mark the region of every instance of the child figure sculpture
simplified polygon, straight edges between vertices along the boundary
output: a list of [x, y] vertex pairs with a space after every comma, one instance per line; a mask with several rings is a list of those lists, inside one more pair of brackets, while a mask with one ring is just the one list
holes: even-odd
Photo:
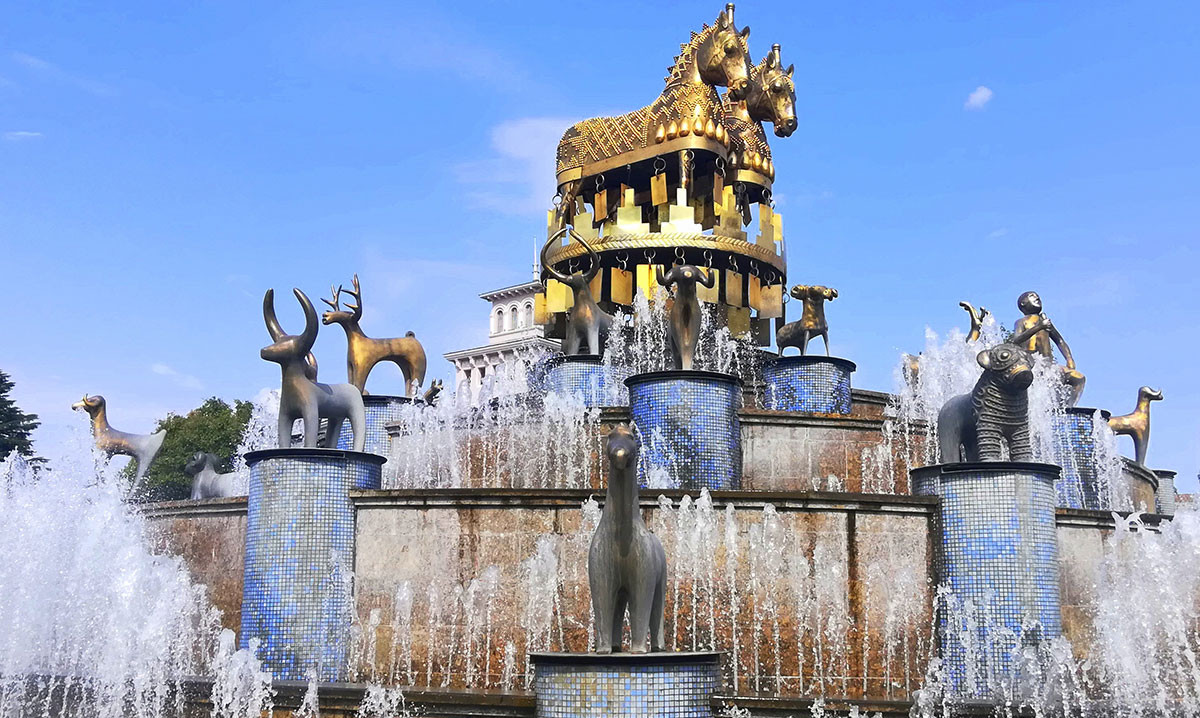
[[645, 526], [640, 513], [637, 472], [638, 441], [627, 425], [618, 425], [609, 432], [605, 451], [610, 465], [608, 490], [601, 518], [591, 542], [588, 561], [588, 570], [596, 630], [596, 653], [607, 654], [621, 650], [624, 621], [627, 607], [630, 621], [631, 653], [665, 650], [663, 612], [666, 583], [665, 555], [660, 541]]

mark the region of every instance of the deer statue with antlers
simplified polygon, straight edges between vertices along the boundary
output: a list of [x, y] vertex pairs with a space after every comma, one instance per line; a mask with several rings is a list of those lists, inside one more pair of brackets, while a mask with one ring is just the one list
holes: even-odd
[[165, 430], [147, 435], [123, 432], [115, 429], [108, 423], [106, 411], [106, 401], [102, 395], [83, 396], [82, 400], [72, 405], [72, 410], [84, 410], [89, 416], [96, 447], [110, 457], [115, 454], [126, 455], [133, 458], [137, 466], [129, 495], [134, 496], [151, 464], [159, 453], [166, 435]]
[[[337, 323], [345, 330], [348, 343], [347, 361], [348, 381], [359, 389], [361, 393], [366, 394], [365, 385], [370, 372], [377, 363], [384, 361], [392, 361], [400, 368], [405, 382], [405, 396], [411, 398], [424, 381], [427, 365], [426, 355], [423, 347], [410, 330], [404, 337], [392, 338], [372, 338], [365, 335], [359, 325], [362, 314], [362, 300], [359, 280], [356, 273], [353, 278], [353, 291], [331, 286], [332, 300], [321, 299], [332, 308], [323, 314], [322, 320], [325, 325]], [[353, 297], [357, 304], [345, 304], [345, 311], [340, 307], [340, 296], [343, 292]]]
[[292, 426], [296, 419], [303, 419], [304, 447], [316, 449], [320, 419], [328, 419], [328, 425], [323, 448], [336, 447], [345, 420], [349, 420], [353, 433], [353, 450], [362, 452], [365, 442], [365, 410], [361, 391], [352, 384], [325, 385], [315, 381], [316, 369], [308, 360], [310, 350], [315, 342], [319, 327], [315, 309], [306, 295], [297, 288], [293, 292], [303, 308], [305, 316], [305, 329], [301, 335], [287, 335], [276, 317], [273, 300], [273, 289], [268, 289], [264, 297], [263, 308], [264, 319], [273, 344], [262, 349], [260, 355], [265, 360], [280, 364], [283, 376], [278, 425], [278, 447], [290, 448]]

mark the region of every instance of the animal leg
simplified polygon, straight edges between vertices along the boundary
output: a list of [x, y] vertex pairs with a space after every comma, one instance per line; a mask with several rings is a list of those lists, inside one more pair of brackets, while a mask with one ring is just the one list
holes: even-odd
[[358, 410], [357, 407], [351, 409], [348, 419], [353, 433], [353, 440], [351, 445], [354, 451], [363, 451], [365, 447], [366, 432], [365, 427], [365, 410]]
[[337, 448], [338, 443], [345, 419], [341, 418], [335, 418], [331, 417], [328, 420], [323, 447], [328, 448]]
[[651, 650], [657, 652], [665, 651], [664, 612], [664, 607], [666, 584], [665, 560], [657, 574], [657, 579], [651, 607], [650, 622], [650, 636]]
[[827, 330], [820, 333], [822, 337], [826, 353], [826, 356], [830, 356], [829, 344], [828, 339], [828, 334]]
[[291, 444], [292, 427], [296, 418], [292, 413], [281, 411], [278, 418], [278, 448], [289, 448]]
[[621, 652], [623, 645], [623, 632], [625, 620], [625, 616], [628, 603], [628, 595], [623, 591], [619, 591], [614, 603], [612, 620], [610, 628], [611, 638], [611, 644], [616, 652]]
[[318, 445], [318, 438], [320, 421], [319, 412], [315, 402], [310, 402], [304, 409], [302, 414], [303, 424], [303, 437], [304, 447], [309, 448], [316, 448]]
[[1009, 437], [1009, 456], [1011, 461], [1031, 461], [1033, 458], [1030, 432], [1027, 424], [1012, 430]]
[[810, 340], [810, 331], [806, 329], [801, 331], [800, 337], [797, 345], [801, 356], [806, 355], [807, 345]]
[[588, 328], [588, 339], [589, 353], [594, 354], [601, 354], [600, 343], [600, 328], [598, 323], [593, 323], [593, 325]]
[[649, 634], [653, 593], [646, 590], [651, 588], [648, 581], [642, 581], [635, 585], [630, 597], [629, 606], [631, 640], [630, 653], [646, 653], [649, 649]]
[[978, 456], [968, 459], [972, 461], [999, 461], [1002, 455], [1003, 439], [1000, 429], [988, 423], [977, 426], [976, 433]]
[[[595, 649], [598, 654], [607, 654], [612, 652], [612, 627], [614, 611], [614, 597], [610, 591], [598, 590], [599, 586], [594, 583], [591, 587], [593, 610], [593, 615], [595, 619]], [[620, 644], [618, 639], [618, 649]]]
[[568, 326], [564, 342], [564, 350], [566, 355], [574, 355], [578, 353], [580, 341], [580, 333], [575, 327]]
[[413, 373], [407, 363], [400, 359], [395, 359], [394, 362], [400, 370], [404, 380], [405, 396], [409, 398], [413, 397], [416, 388], [413, 382]]

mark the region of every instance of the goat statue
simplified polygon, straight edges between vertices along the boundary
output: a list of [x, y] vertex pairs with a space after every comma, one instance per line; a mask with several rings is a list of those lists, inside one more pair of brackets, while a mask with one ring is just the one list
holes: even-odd
[[[390, 338], [373, 338], [365, 335], [359, 325], [362, 314], [362, 298], [359, 280], [356, 273], [353, 277], [353, 291], [341, 287], [331, 288], [332, 300], [321, 299], [332, 308], [323, 314], [322, 321], [325, 325], [337, 323], [345, 330], [348, 344], [347, 359], [348, 382], [357, 387], [364, 395], [367, 377], [375, 365], [384, 361], [393, 361], [401, 370], [405, 384], [405, 397], [412, 397], [415, 391], [424, 381], [427, 365], [427, 358], [423, 347], [411, 330], [404, 337]], [[346, 311], [340, 307], [340, 296], [343, 292], [353, 297], [358, 304], [346, 304]]]
[[[585, 341], [590, 354], [600, 354], [602, 350], [601, 342], [611, 327], [612, 317], [600, 308], [592, 294], [590, 284], [601, 268], [599, 256], [573, 227], [567, 226], [555, 233], [543, 247], [540, 256], [541, 266], [552, 278], [571, 288], [573, 295], [573, 304], [569, 310], [563, 348], [566, 355], [580, 355]], [[584, 247], [590, 257], [590, 266], [586, 272], [568, 275], [556, 270], [547, 258], [547, 251], [567, 233]]]
[[184, 473], [193, 478], [191, 494], [190, 498], [194, 500], [203, 499], [230, 497], [244, 495], [244, 491], [239, 491], [236, 473], [218, 473], [216, 468], [220, 461], [216, 455], [208, 452], [196, 452], [184, 468]]
[[281, 365], [282, 383], [278, 424], [278, 447], [290, 448], [292, 427], [295, 419], [302, 419], [304, 447], [316, 449], [320, 418], [328, 421], [323, 448], [336, 447], [345, 420], [349, 420], [353, 434], [353, 450], [362, 452], [365, 442], [365, 411], [361, 391], [355, 384], [326, 385], [309, 378], [316, 373], [307, 358], [317, 336], [319, 326], [315, 309], [306, 295], [299, 288], [293, 291], [305, 313], [305, 329], [301, 335], [288, 335], [282, 330], [275, 313], [272, 289], [268, 289], [264, 297], [263, 308], [264, 319], [273, 343], [260, 351], [261, 358]]
[[625, 615], [628, 608], [632, 652], [663, 651], [665, 646], [663, 614], [666, 583], [666, 561], [661, 542], [644, 524], [640, 510], [637, 472], [638, 440], [626, 424], [614, 426], [608, 435], [605, 450], [610, 469], [607, 493], [601, 517], [589, 548], [588, 571], [596, 631], [596, 653], [607, 654], [621, 650]]
[[1044, 318], [1005, 342], [980, 352], [976, 358], [983, 371], [972, 392], [951, 398], [942, 408], [938, 417], [938, 434], [941, 457], [943, 463], [991, 461], [1002, 461], [1004, 441], [1008, 444], [1009, 461], [1020, 462], [1033, 460], [1028, 414], [1028, 389], [1034, 378], [1032, 353], [1021, 345], [1038, 332], [1046, 330], [1050, 320]]
[[1127, 415], [1111, 417], [1108, 422], [1109, 426], [1116, 435], [1128, 435], [1133, 439], [1135, 450], [1135, 461], [1144, 467], [1150, 433], [1150, 402], [1164, 399], [1162, 392], [1143, 385], [1139, 390], [1137, 403], [1134, 411]]
[[786, 347], [793, 346], [799, 349], [801, 356], [805, 355], [809, 341], [817, 336], [822, 336], [827, 356], [829, 355], [828, 328], [824, 307], [825, 302], [838, 298], [838, 290], [818, 285], [795, 285], [790, 292], [791, 297], [802, 301], [802, 314], [799, 320], [785, 324], [777, 332], [776, 342], [781, 356]]
[[674, 266], [664, 275], [661, 266], [656, 266], [656, 279], [659, 285], [666, 287], [674, 286], [674, 299], [670, 314], [670, 325], [669, 338], [677, 370], [693, 370], [695, 351], [700, 331], [702, 317], [696, 288], [698, 284], [710, 289], [714, 287], [716, 280], [716, 272], [710, 270], [706, 273], [695, 265], [685, 265]]
[[84, 410], [90, 417], [92, 431], [96, 447], [110, 457], [117, 454], [131, 456], [137, 464], [132, 485], [129, 492], [130, 497], [135, 495], [151, 464], [159, 453], [166, 435], [166, 431], [160, 431], [150, 435], [126, 433], [112, 428], [107, 419], [106, 410], [106, 402], [103, 396], [97, 395], [89, 396], [85, 394], [81, 401], [72, 405], [72, 410]]

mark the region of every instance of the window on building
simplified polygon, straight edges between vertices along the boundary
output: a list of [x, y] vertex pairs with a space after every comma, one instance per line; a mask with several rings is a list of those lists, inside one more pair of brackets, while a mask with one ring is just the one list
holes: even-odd
[[509, 312], [512, 319], [512, 324], [514, 328], [520, 328], [524, 326], [523, 318], [519, 313], [517, 305], [514, 304], [510, 307]]
[[523, 324], [527, 327], [532, 327], [534, 323], [533, 318], [533, 307], [532, 303], [525, 303], [523, 311], [523, 315], [524, 319]]
[[506, 314], [505, 329], [507, 330], [511, 330], [515, 327], [517, 319], [516, 314], [515, 307], [511, 307]]
[[493, 333], [499, 333], [505, 330], [505, 310], [499, 307], [496, 311], [493, 329]]

